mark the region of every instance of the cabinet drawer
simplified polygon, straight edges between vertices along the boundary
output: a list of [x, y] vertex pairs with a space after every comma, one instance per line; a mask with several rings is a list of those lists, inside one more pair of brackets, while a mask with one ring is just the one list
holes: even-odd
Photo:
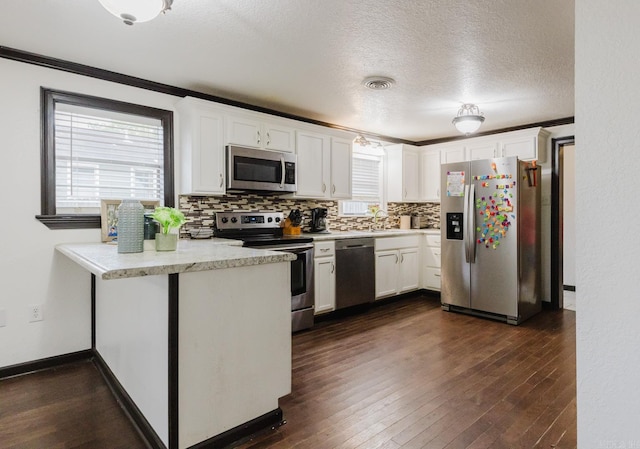
[[437, 247], [425, 247], [424, 250], [424, 266], [429, 267], [437, 268], [441, 267], [441, 249]]
[[430, 234], [426, 235], [426, 240], [427, 246], [434, 247], [440, 247], [441, 245], [441, 236], [440, 234], [436, 235], [428, 235]]
[[317, 258], [317, 257], [334, 256], [335, 254], [335, 241], [323, 241], [321, 242], [314, 242], [314, 257]]
[[423, 287], [427, 289], [440, 290], [441, 286], [440, 269], [438, 268], [424, 268], [423, 273]]
[[393, 237], [377, 237], [375, 240], [375, 251], [381, 251], [390, 250], [406, 248], [419, 247], [420, 245], [420, 239], [419, 235], [409, 235], [411, 236]]

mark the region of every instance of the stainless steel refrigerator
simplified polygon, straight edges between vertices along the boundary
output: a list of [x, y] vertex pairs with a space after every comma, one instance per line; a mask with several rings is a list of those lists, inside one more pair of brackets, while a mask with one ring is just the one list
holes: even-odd
[[441, 231], [442, 235], [441, 303], [444, 310], [462, 312], [504, 320], [511, 324], [518, 324], [541, 310], [540, 254], [540, 173], [535, 164], [520, 161], [515, 157], [508, 157], [447, 164], [442, 165]]

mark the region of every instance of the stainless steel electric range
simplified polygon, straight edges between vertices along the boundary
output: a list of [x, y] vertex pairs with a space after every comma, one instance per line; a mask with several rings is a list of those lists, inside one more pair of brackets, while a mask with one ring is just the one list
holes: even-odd
[[243, 246], [256, 248], [290, 252], [297, 255], [297, 259], [291, 262], [292, 330], [293, 332], [312, 327], [314, 320], [314, 306], [313, 239], [308, 237], [284, 235], [280, 226], [284, 219], [283, 212], [245, 212], [216, 212], [216, 225], [215, 236], [219, 238], [231, 238], [243, 241]]

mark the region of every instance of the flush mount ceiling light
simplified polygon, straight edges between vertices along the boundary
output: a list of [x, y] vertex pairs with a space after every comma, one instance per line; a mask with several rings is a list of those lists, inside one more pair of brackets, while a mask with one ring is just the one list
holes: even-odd
[[371, 142], [365, 138], [365, 137], [360, 134], [358, 134], [354, 140], [353, 143], [359, 145], [363, 147], [371, 145]]
[[459, 131], [467, 135], [477, 131], [485, 119], [477, 106], [473, 104], [463, 104], [458, 111], [457, 115], [452, 122]]
[[373, 76], [364, 79], [362, 83], [366, 88], [374, 90], [384, 90], [389, 89], [396, 83], [392, 78], [379, 76]]
[[125, 24], [130, 25], [137, 23], [150, 21], [159, 15], [171, 9], [173, 0], [99, 0], [102, 6], [108, 11], [117, 17], [123, 20]]

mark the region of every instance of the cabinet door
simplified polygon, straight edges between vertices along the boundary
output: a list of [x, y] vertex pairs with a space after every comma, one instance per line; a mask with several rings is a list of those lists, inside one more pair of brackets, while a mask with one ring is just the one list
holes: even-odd
[[440, 269], [436, 268], [426, 267], [423, 272], [423, 288], [431, 290], [437, 290], [437, 291], [441, 290], [441, 284]]
[[261, 134], [261, 122], [244, 117], [226, 116], [226, 142], [230, 144], [253, 147], [261, 147], [263, 144], [263, 137]]
[[225, 194], [224, 172], [223, 115], [214, 112], [194, 107], [186, 101], [180, 108], [180, 116], [181, 130], [180, 134], [181, 156], [181, 194]]
[[297, 169], [297, 189], [296, 196], [310, 198], [328, 198], [330, 190], [329, 188], [330, 170], [330, 146], [329, 137], [324, 135], [314, 133], [298, 131], [296, 139]]
[[295, 153], [295, 129], [274, 124], [267, 124], [264, 125], [264, 134], [263, 138], [264, 148], [274, 150]]
[[398, 281], [397, 277], [399, 260], [399, 256], [396, 250], [390, 251], [381, 251], [375, 253], [375, 283], [376, 299], [387, 296], [392, 295], [397, 293], [397, 287]]
[[465, 150], [464, 146], [457, 146], [455, 147], [442, 148], [441, 153], [441, 164], [456, 162], [465, 162]]
[[423, 259], [424, 261], [424, 265], [430, 267], [435, 267], [439, 268], [441, 265], [441, 249], [438, 247], [427, 246], [423, 248], [424, 250], [424, 255]]
[[399, 250], [399, 257], [400, 261], [399, 266], [399, 274], [398, 278], [399, 282], [398, 291], [401, 292], [415, 290], [419, 288], [419, 275], [420, 271], [419, 256], [419, 252], [418, 248], [408, 248], [406, 249]]
[[538, 156], [537, 145], [537, 136], [528, 136], [524, 137], [507, 140], [502, 141], [502, 157], [516, 156], [522, 160], [536, 160]]
[[421, 178], [421, 197], [422, 201], [436, 202], [440, 202], [440, 153], [436, 151], [427, 151], [420, 154]]
[[493, 142], [489, 143], [471, 145], [467, 146], [467, 151], [470, 160], [478, 160], [494, 158], [499, 156], [497, 148], [498, 148], [497, 142]]
[[352, 156], [352, 143], [350, 140], [331, 138], [331, 190], [330, 194], [333, 199], [351, 199]]
[[335, 257], [322, 257], [314, 259], [314, 284], [315, 306], [315, 314], [331, 311], [335, 309]]
[[403, 167], [402, 171], [403, 175], [403, 201], [420, 201], [420, 177], [419, 172], [420, 168], [419, 153], [417, 152], [404, 150], [403, 155]]

